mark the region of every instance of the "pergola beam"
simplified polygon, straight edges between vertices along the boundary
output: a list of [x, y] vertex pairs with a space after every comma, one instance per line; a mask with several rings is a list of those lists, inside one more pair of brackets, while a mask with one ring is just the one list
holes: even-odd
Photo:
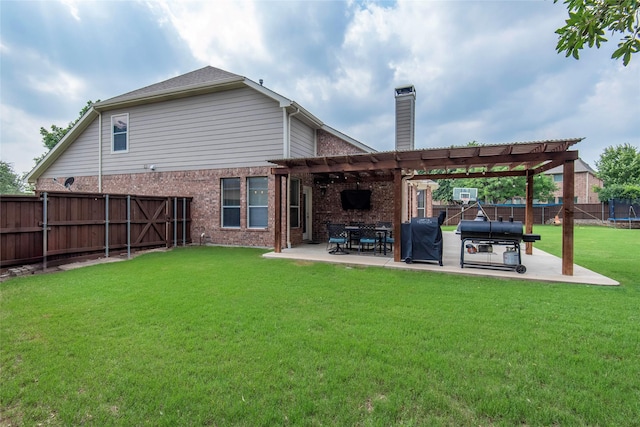
[[[414, 152], [401, 152], [396, 156], [390, 157], [388, 153], [378, 153], [374, 161], [372, 155], [358, 155], [329, 158], [325, 157], [321, 158], [288, 159], [281, 162], [283, 167], [273, 168], [273, 173], [283, 175], [301, 173], [309, 173], [313, 174], [337, 172], [349, 172], [402, 169], [411, 170], [422, 170], [451, 167], [469, 169], [467, 168], [483, 167], [489, 163], [495, 166], [505, 166], [513, 172], [516, 176], [520, 175], [520, 170], [514, 168], [525, 164], [538, 165], [539, 169], [545, 168], [551, 161], [556, 166], [567, 160], [577, 159], [577, 152], [548, 152], [513, 154], [504, 154], [487, 157], [475, 154], [468, 157], [441, 157], [429, 158]], [[382, 154], [388, 154], [383, 159]]]
[[574, 245], [574, 177], [575, 166], [573, 160], [569, 160], [564, 162], [563, 173], [563, 205], [562, 234], [562, 274], [571, 276], [573, 275]]

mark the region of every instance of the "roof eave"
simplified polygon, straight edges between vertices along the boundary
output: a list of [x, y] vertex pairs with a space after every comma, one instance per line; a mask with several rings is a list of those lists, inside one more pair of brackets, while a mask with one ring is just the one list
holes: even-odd
[[94, 108], [98, 111], [102, 111], [119, 107], [129, 107], [143, 104], [196, 95], [237, 88], [243, 86], [245, 78], [238, 76], [217, 81], [213, 83], [209, 82], [180, 87], [179, 89], [174, 88], [142, 95], [132, 95], [129, 97], [118, 97], [110, 99], [94, 104]]

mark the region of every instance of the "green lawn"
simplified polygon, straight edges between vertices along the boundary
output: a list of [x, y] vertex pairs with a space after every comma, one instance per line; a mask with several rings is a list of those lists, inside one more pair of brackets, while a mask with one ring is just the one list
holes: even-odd
[[[0, 284], [0, 425], [217, 425], [270, 426], [274, 425], [451, 426], [575, 425], [640, 426], [640, 282], [638, 275], [640, 231], [576, 226], [575, 262], [622, 282], [620, 287], [556, 284], [374, 268], [365, 268], [261, 258], [262, 250], [241, 248], [193, 247], [143, 255], [126, 262], [99, 265], [66, 272], [17, 278]], [[538, 248], [561, 254], [561, 227], [535, 227], [543, 236]]]

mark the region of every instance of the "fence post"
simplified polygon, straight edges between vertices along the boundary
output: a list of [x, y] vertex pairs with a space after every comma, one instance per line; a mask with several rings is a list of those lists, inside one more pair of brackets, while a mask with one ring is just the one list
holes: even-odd
[[105, 257], [108, 258], [109, 256], [109, 196], [107, 193], [105, 196]]
[[177, 245], [177, 197], [174, 197], [174, 205], [173, 226], [173, 240], [174, 242], [173, 246], [176, 247]]
[[186, 198], [183, 197], [183, 209], [182, 213], [183, 233], [183, 247], [187, 246], [186, 245]]
[[127, 195], [127, 256], [129, 260], [131, 257], [131, 210], [130, 195]]
[[46, 191], [43, 194], [43, 269], [47, 269], [47, 259], [48, 237], [48, 195]]

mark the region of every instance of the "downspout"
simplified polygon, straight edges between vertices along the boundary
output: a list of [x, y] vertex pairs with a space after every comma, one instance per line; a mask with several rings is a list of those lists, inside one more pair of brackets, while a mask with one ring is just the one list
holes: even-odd
[[[286, 192], [287, 190], [286, 201], [287, 235], [287, 248], [291, 249], [291, 236], [290, 213], [290, 187], [291, 177], [289, 173], [287, 176], [287, 181]], [[291, 142], [291, 118], [296, 115], [300, 113], [300, 109], [296, 107], [296, 111], [292, 113], [287, 116], [287, 130], [286, 135], [285, 158], [290, 158]]]
[[99, 148], [98, 157], [98, 192], [102, 194], [102, 114], [103, 113], [99, 112], [99, 120], [98, 143], [98, 150]]
[[287, 174], [286, 185], [286, 202], [287, 210], [286, 208], [287, 226], [287, 248], [291, 250], [291, 237], [290, 216], [290, 201], [291, 203], [290, 196], [290, 186], [291, 178], [290, 174]]

